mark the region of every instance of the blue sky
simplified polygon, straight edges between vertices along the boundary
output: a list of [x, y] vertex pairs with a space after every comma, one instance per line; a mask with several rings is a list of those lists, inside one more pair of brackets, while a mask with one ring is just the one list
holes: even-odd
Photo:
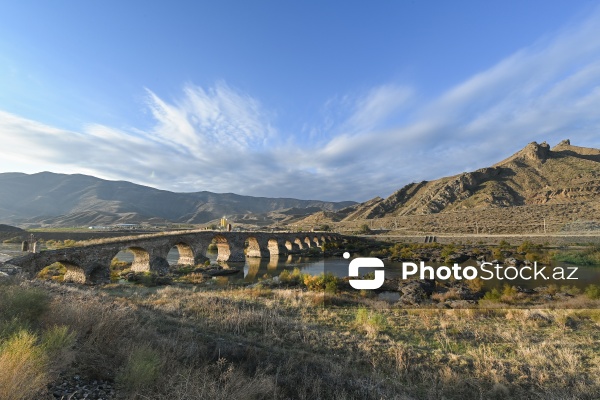
[[101, 2], [59, 1], [24, 1], [0, 4], [0, 172], [41, 172], [85, 173], [108, 179], [121, 179], [168, 190], [230, 192], [249, 195], [362, 201], [377, 196], [385, 197], [407, 183], [473, 170], [496, 163], [532, 141], [548, 141], [552, 146], [569, 137], [574, 145], [600, 147], [600, 3], [589, 1], [383, 1], [369, 2], [279, 1]]

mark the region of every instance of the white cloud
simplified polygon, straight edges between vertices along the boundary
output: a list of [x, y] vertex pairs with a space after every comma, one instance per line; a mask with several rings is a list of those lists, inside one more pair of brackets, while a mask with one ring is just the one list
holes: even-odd
[[521, 50], [434, 98], [417, 104], [418, 91], [405, 85], [387, 84], [373, 88], [361, 96], [334, 96], [325, 107], [323, 125], [304, 128], [303, 137], [285, 137], [273, 127], [275, 116], [256, 99], [221, 82], [209, 89], [187, 84], [179, 98], [168, 101], [147, 89], [147, 104], [154, 119], [153, 127], [144, 131], [89, 124], [77, 132], [62, 130], [0, 111], [0, 171], [36, 172], [41, 170], [87, 173], [110, 179], [123, 179], [177, 191], [205, 190], [265, 196], [364, 200], [379, 195], [387, 195], [406, 183], [443, 176], [494, 164], [533, 140], [555, 143], [567, 137], [576, 145], [600, 147], [600, 13], [595, 13], [579, 25], [562, 31], [554, 37]]

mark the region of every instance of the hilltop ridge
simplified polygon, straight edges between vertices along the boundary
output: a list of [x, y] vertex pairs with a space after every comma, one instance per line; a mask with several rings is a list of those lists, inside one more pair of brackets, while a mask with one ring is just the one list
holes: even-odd
[[[424, 181], [411, 183], [401, 188], [385, 199], [378, 197], [335, 212], [311, 216], [302, 222], [309, 223], [317, 220], [321, 222], [344, 222], [377, 219], [389, 217], [404, 217], [434, 215], [461, 212], [477, 212], [485, 210], [519, 207], [542, 205], [559, 205], [597, 203], [600, 198], [600, 149], [573, 146], [567, 138], [552, 148], [545, 142], [541, 143], [533, 142], [528, 144], [522, 149], [492, 166], [430, 181]], [[552, 209], [565, 209], [559, 206]]]

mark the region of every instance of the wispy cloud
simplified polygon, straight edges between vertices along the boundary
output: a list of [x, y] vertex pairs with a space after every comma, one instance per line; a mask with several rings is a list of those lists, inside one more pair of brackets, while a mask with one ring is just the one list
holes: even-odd
[[154, 122], [149, 130], [122, 129], [90, 123], [79, 131], [62, 130], [0, 111], [0, 170], [34, 172], [42, 170], [87, 173], [111, 179], [124, 179], [176, 191], [208, 190], [266, 196], [283, 196], [306, 198], [366, 200], [377, 195], [385, 196], [408, 182], [440, 177], [493, 164], [534, 140], [555, 143], [569, 137], [577, 145], [600, 147], [600, 13], [596, 12], [580, 23], [519, 51], [433, 98], [425, 99], [418, 93], [418, 86], [390, 83], [371, 88], [361, 95], [336, 95], [325, 105], [322, 125], [305, 128], [314, 135], [287, 136], [276, 128], [276, 116], [257, 99], [222, 82], [209, 89], [187, 84], [178, 98], [168, 100], [147, 89], [146, 103]]

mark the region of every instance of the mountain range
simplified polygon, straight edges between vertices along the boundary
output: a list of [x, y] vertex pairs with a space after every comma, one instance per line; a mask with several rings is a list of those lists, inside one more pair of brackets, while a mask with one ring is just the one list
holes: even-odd
[[284, 214], [299, 216], [305, 216], [320, 210], [335, 211], [353, 204], [354, 202], [331, 202], [315, 200], [301, 200], [289, 198], [273, 198], [244, 196], [231, 193], [218, 194], [205, 191], [190, 193], [178, 193], [156, 189], [124, 181], [108, 181], [91, 176], [76, 174], [70, 175], [47, 172], [33, 174], [15, 173], [0, 173], [0, 223], [12, 224], [25, 227], [40, 226], [73, 226], [106, 225], [118, 223], [138, 223], [142, 222], [159, 223], [171, 222], [193, 224], [203, 224], [226, 216], [231, 220], [246, 221], [250, 223], [272, 223], [269, 213]]
[[156, 189], [123, 181], [109, 181], [85, 175], [69, 175], [46, 172], [29, 175], [21, 173], [0, 173], [0, 222], [24, 227], [108, 225], [118, 223], [173, 223], [202, 224], [217, 220], [223, 216], [236, 223], [262, 226], [275, 224], [296, 224], [305, 228], [331, 223], [343, 228], [374, 220], [387, 221], [388, 228], [419, 232], [478, 232], [497, 233], [545, 231], [548, 226], [555, 230], [573, 229], [567, 226], [600, 226], [600, 149], [572, 146], [568, 139], [551, 148], [547, 143], [532, 142], [511, 156], [489, 167], [434, 180], [410, 183], [386, 198], [377, 197], [362, 203], [243, 196], [230, 193], [220, 194], [208, 192], [178, 193]]

